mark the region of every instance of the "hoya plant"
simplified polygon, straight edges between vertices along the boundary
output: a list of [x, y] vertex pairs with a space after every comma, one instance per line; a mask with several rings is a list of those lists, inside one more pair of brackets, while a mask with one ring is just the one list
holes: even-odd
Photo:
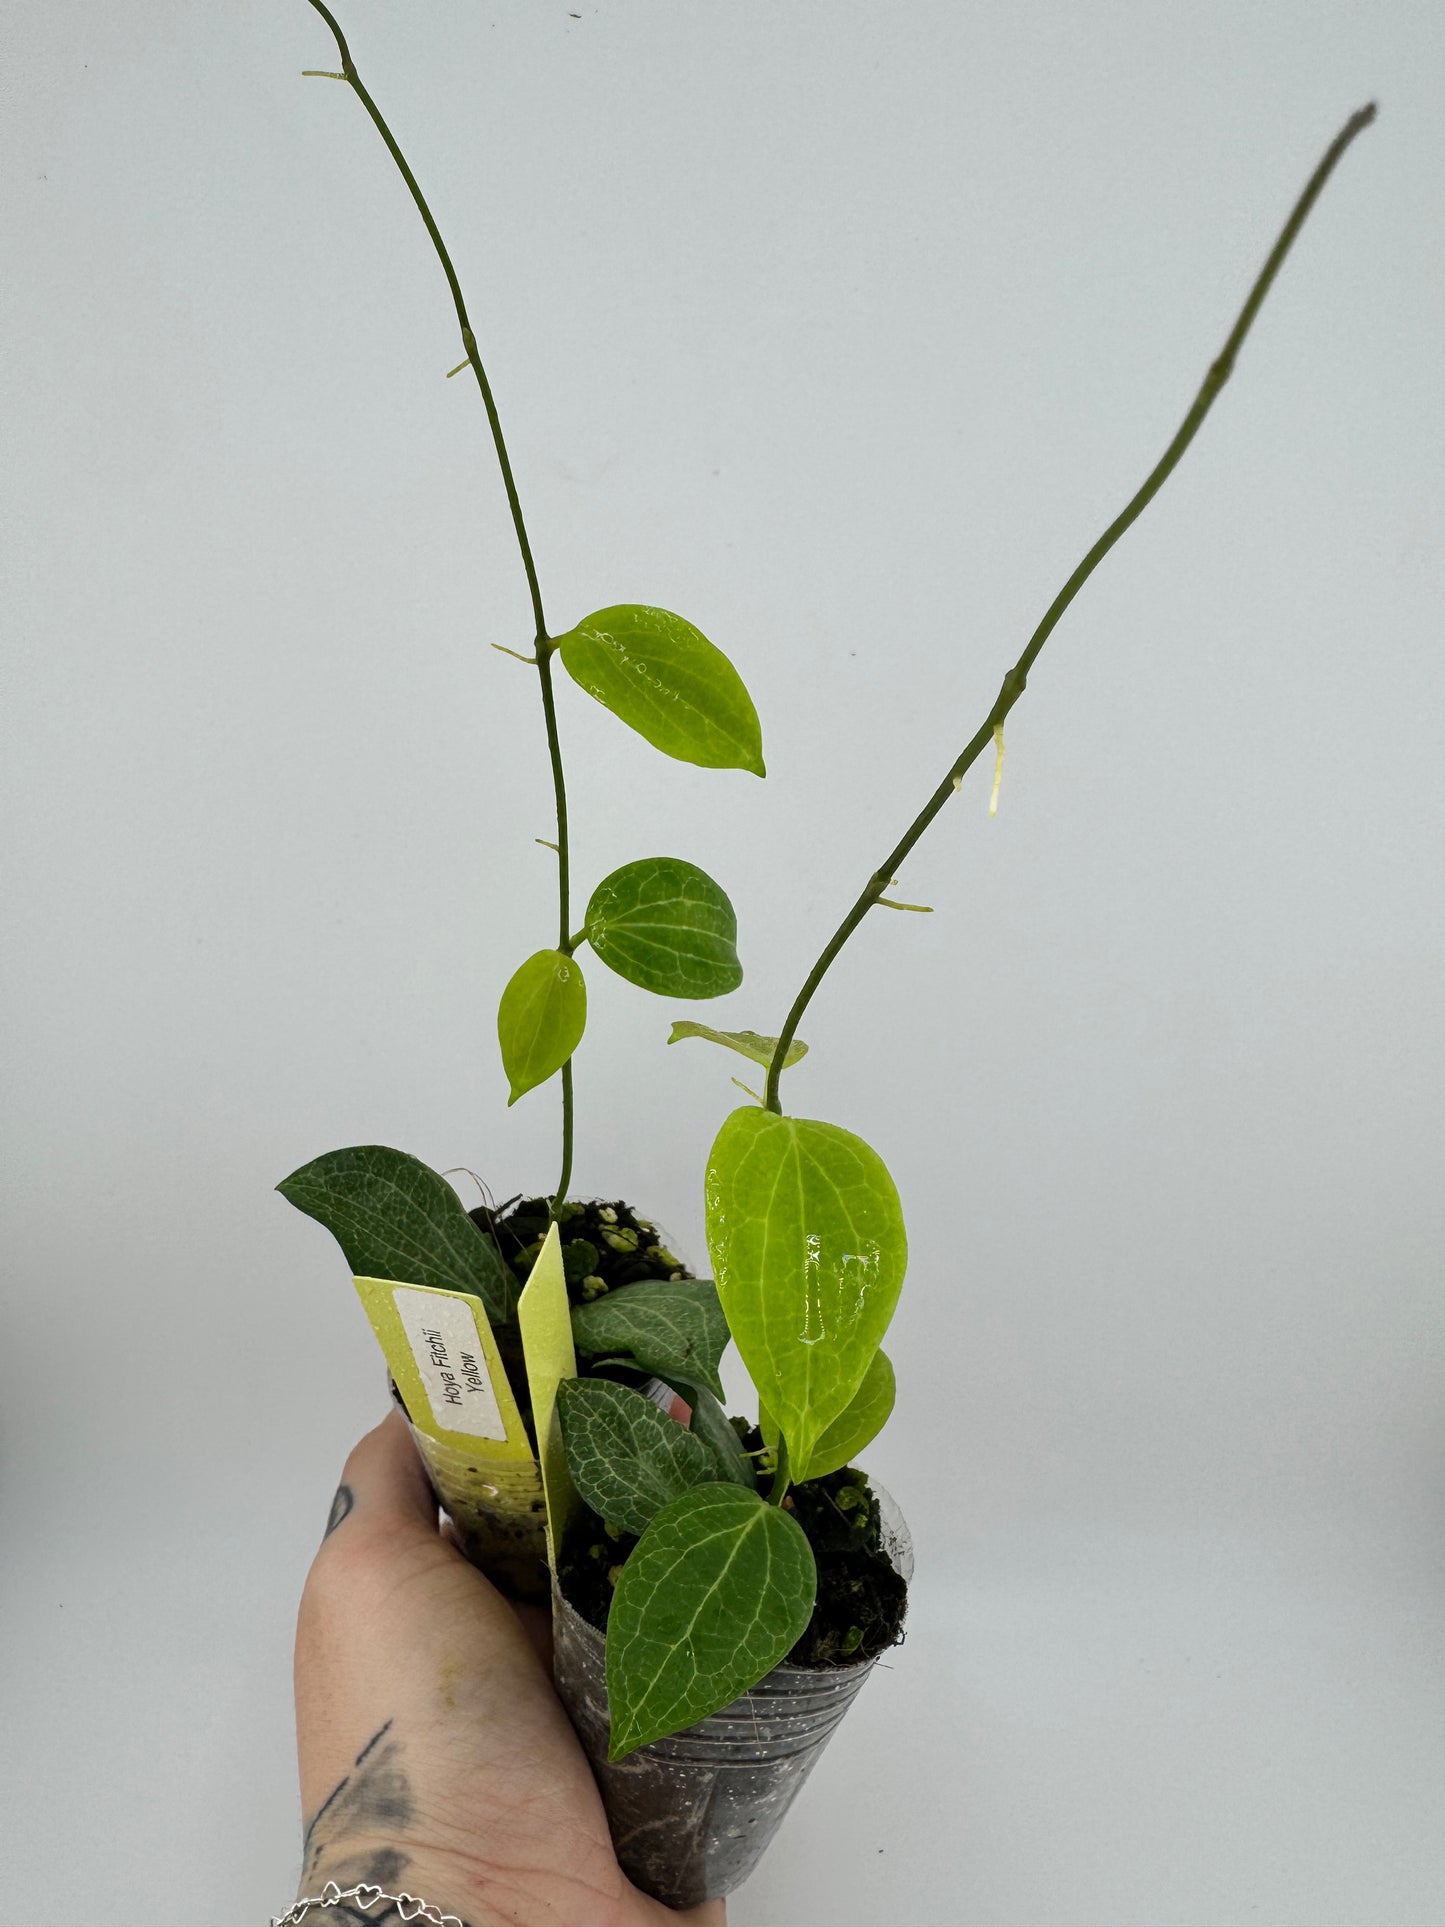
[[[325, 75], [350, 87], [391, 154], [430, 237], [453, 303], [464, 359], [485, 411], [530, 597], [534, 628], [529, 648], [492, 644], [535, 670], [555, 796], [557, 915], [554, 940], [518, 929], [518, 966], [498, 996], [497, 1037], [511, 1104], [557, 1086], [561, 1160], [551, 1191], [470, 1213], [444, 1178], [402, 1151], [374, 1145], [331, 1152], [292, 1174], [279, 1189], [334, 1233], [354, 1274], [475, 1298], [539, 1462], [560, 1440], [568, 1504], [552, 1486], [551, 1560], [564, 1596], [605, 1630], [610, 1757], [619, 1760], [724, 1708], [783, 1663], [858, 1666], [899, 1634], [902, 1579], [883, 1611], [820, 1619], [820, 1589], [840, 1545], [881, 1555], [878, 1500], [854, 1462], [891, 1416], [895, 1374], [882, 1346], [904, 1282], [908, 1247], [898, 1189], [878, 1152], [847, 1128], [784, 1111], [782, 1077], [806, 1051], [797, 1028], [838, 954], [877, 908], [915, 909], [890, 894], [908, 857], [981, 755], [995, 751], [995, 800], [1006, 724], [1047, 641], [1082, 586], [1171, 474], [1216, 400], [1285, 257], [1337, 162], [1375, 110], [1354, 113], [1324, 154], [1273, 246], [1197, 396], [1152, 472], [1054, 596], [981, 721], [907, 827], [866, 878], [775, 1033], [715, 1029], [691, 1019], [673, 1020], [669, 1042], [698, 1038], [749, 1059], [760, 1086], [697, 1154], [712, 1279], [695, 1279], [652, 1223], [623, 1202], [600, 1204], [573, 1195], [574, 1060], [587, 1039], [587, 973], [599, 964], [660, 999], [710, 1000], [741, 985], [735, 912], [723, 887], [684, 855], [646, 853], [592, 884], [578, 915], [570, 859], [561, 676], [657, 752], [708, 771], [765, 775], [760, 719], [737, 667], [695, 624], [669, 609], [609, 602], [552, 630], [497, 409], [453, 262], [415, 177], [358, 71], [340, 26], [322, 0], [309, 1], [333, 33], [341, 66]], [[553, 1263], [567, 1302], [571, 1361], [544, 1396], [530, 1379], [520, 1295], [543, 1263]], [[729, 1419], [718, 1365], [732, 1341], [758, 1394], [754, 1416]]]

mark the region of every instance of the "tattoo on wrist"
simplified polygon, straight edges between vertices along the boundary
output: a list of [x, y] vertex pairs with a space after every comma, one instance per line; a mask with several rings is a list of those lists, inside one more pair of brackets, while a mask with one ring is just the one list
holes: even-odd
[[[390, 1841], [405, 1834], [413, 1819], [414, 1805], [409, 1779], [401, 1761], [403, 1749], [390, 1720], [375, 1733], [355, 1758], [351, 1771], [341, 1779], [311, 1819], [305, 1833], [300, 1895], [318, 1894], [328, 1880], [344, 1891], [358, 1885], [396, 1894], [403, 1891], [403, 1877], [414, 1861], [401, 1846], [375, 1844], [379, 1837]], [[365, 1912], [354, 1900], [327, 1908], [324, 1919], [341, 1927], [400, 1927], [405, 1918], [394, 1900]], [[337, 1494], [330, 1531], [350, 1509], [351, 1491], [344, 1485]], [[425, 1893], [417, 1897], [445, 1910], [445, 1900]], [[337, 1515], [344, 1495], [347, 1507]], [[348, 1852], [348, 1839], [358, 1843]]]
[[379, 1835], [390, 1837], [406, 1832], [414, 1813], [409, 1781], [400, 1763], [401, 1745], [392, 1735], [393, 1721], [389, 1721], [376, 1732], [355, 1759], [352, 1770], [342, 1778], [312, 1818], [305, 1832], [302, 1884], [313, 1881], [323, 1858], [338, 1851], [349, 1834], [373, 1840]]

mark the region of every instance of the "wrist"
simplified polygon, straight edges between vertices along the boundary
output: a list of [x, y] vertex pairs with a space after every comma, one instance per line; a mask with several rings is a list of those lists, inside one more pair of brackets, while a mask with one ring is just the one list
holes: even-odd
[[[443, 1854], [414, 1855], [383, 1841], [370, 1845], [351, 1839], [342, 1851], [315, 1856], [299, 1883], [296, 1901], [277, 1918], [288, 1927], [306, 1917], [322, 1927], [397, 1927], [398, 1923], [416, 1922], [421, 1927], [507, 1927], [503, 1917], [477, 1903], [475, 1890], [460, 1867]], [[295, 1910], [309, 1902], [306, 1914]]]
[[400, 1921], [416, 1923], [416, 1927], [467, 1927], [458, 1916], [435, 1908], [422, 1897], [406, 1893], [390, 1894], [375, 1886], [359, 1884], [351, 1889], [342, 1889], [329, 1882], [319, 1894], [301, 1895], [284, 1914], [272, 1918], [271, 1927], [297, 1927], [317, 1909], [337, 1923], [368, 1921], [375, 1927], [385, 1927], [385, 1923]]

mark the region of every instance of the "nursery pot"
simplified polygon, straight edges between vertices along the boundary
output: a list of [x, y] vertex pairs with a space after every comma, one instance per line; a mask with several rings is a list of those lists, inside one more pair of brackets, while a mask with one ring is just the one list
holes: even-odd
[[[625, 1873], [644, 1893], [678, 1909], [728, 1895], [751, 1875], [820, 1755], [881, 1656], [833, 1668], [777, 1667], [732, 1704], [676, 1735], [647, 1744], [620, 1761], [609, 1761], [604, 1636], [567, 1601], [554, 1579], [554, 1676], [557, 1689], [588, 1756], [604, 1802], [616, 1854]], [[883, 1546], [903, 1580], [911, 1579], [913, 1560], [908, 1530], [891, 1499], [874, 1485], [883, 1517]]]

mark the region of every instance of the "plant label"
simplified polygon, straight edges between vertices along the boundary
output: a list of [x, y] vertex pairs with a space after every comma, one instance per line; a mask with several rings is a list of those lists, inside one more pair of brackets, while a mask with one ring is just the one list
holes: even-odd
[[640, 1389], [642, 1395], [655, 1405], [667, 1416], [686, 1428], [690, 1425], [693, 1408], [669, 1385], [659, 1378], [652, 1376]]
[[471, 1293], [357, 1276], [355, 1285], [412, 1423], [414, 1439], [440, 1503], [455, 1525], [465, 1554], [517, 1596], [537, 1596], [545, 1550], [542, 1477], [481, 1300]]
[[476, 1446], [484, 1458], [533, 1456], [484, 1308], [472, 1294], [387, 1280], [356, 1278], [354, 1283], [412, 1422], [419, 1430], [455, 1447]]
[[549, 1556], [555, 1571], [557, 1547], [576, 1500], [556, 1415], [557, 1387], [562, 1380], [577, 1377], [570, 1308], [557, 1224], [552, 1224], [518, 1302], [518, 1314], [546, 1501]]

